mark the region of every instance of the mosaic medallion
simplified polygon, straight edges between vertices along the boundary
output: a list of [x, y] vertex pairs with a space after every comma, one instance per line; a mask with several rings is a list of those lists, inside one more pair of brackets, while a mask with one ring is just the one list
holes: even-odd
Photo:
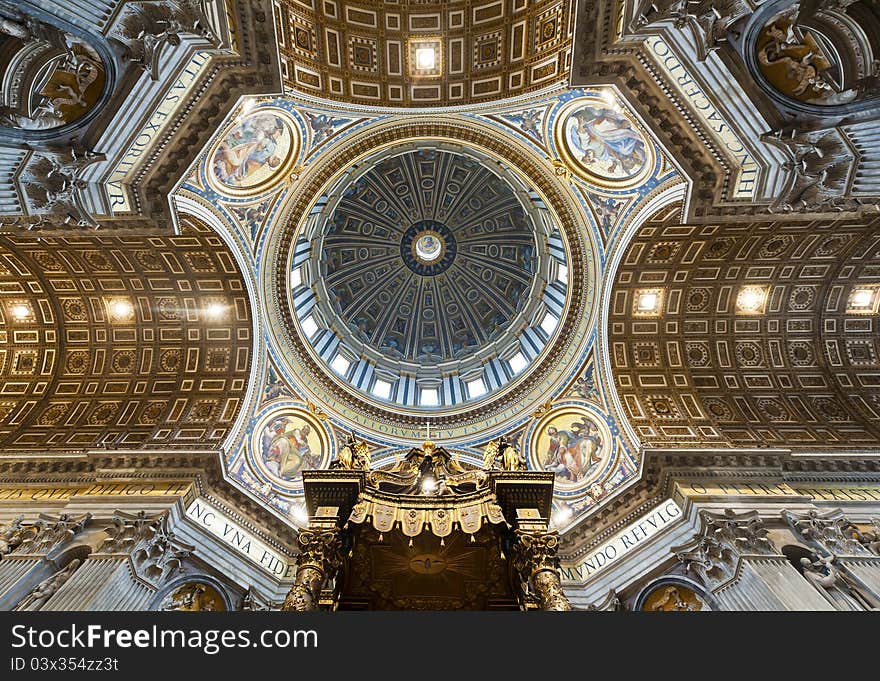
[[613, 443], [607, 426], [591, 411], [579, 405], [568, 405], [551, 410], [529, 429], [529, 456], [531, 467], [536, 470], [555, 472], [557, 491], [570, 492], [583, 489], [600, 478], [606, 470], [613, 451]]
[[325, 429], [312, 415], [307, 412], [292, 408], [283, 408], [270, 413], [263, 417], [254, 430], [251, 440], [252, 459], [257, 468], [269, 479], [284, 487], [301, 486], [301, 472], [305, 470], [325, 468], [329, 463], [330, 453], [329, 438]]
[[210, 181], [220, 193], [236, 195], [247, 195], [259, 193], [280, 180], [289, 169], [298, 152], [298, 137], [292, 122], [283, 110], [268, 108], [251, 113], [235, 124], [221, 139], [212, 153], [209, 168]]
[[555, 136], [557, 148], [568, 166], [580, 177], [599, 186], [618, 188], [636, 185], [649, 177], [654, 165], [654, 149], [631, 116], [616, 104], [610, 104], [602, 98], [586, 97], [573, 100], [562, 110], [557, 118]]

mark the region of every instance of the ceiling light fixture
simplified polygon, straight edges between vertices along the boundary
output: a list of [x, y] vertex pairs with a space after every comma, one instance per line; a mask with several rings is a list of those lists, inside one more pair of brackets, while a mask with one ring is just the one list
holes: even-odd
[[416, 68], [420, 70], [431, 70], [435, 68], [436, 62], [436, 53], [433, 47], [416, 48]]
[[634, 305], [634, 314], [638, 316], [652, 316], [659, 315], [662, 307], [663, 291], [660, 289], [642, 289], [635, 292]]
[[223, 316], [226, 308], [224, 305], [218, 302], [214, 302], [209, 304], [206, 310], [208, 316], [213, 319], [218, 319]]
[[877, 287], [859, 287], [853, 289], [850, 294], [847, 307], [848, 313], [861, 314], [869, 314], [878, 312], [878, 304], [880, 304], [880, 298]]
[[412, 75], [419, 77], [440, 77], [442, 68], [441, 41], [440, 37], [420, 36], [416, 39], [411, 39], [408, 44], [409, 68]]
[[31, 309], [29, 305], [25, 304], [17, 304], [10, 307], [10, 312], [13, 318], [18, 321], [23, 321], [31, 316]]
[[107, 308], [109, 315], [110, 323], [123, 323], [133, 321], [134, 313], [134, 307], [128, 298], [113, 298], [106, 301]]
[[736, 305], [737, 313], [742, 314], [763, 314], [765, 311], [768, 293], [768, 288], [764, 286], [759, 286], [749, 285], [741, 288], [737, 294]]
[[131, 304], [124, 301], [118, 301], [114, 303], [113, 308], [114, 313], [118, 316], [125, 316], [131, 314], [132, 310]]
[[650, 293], [644, 293], [639, 296], [638, 303], [639, 310], [644, 311], [654, 311], [657, 306], [657, 294], [648, 292]]

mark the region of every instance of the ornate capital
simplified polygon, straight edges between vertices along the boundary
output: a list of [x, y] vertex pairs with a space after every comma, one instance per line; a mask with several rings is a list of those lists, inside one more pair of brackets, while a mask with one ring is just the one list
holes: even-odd
[[325, 576], [332, 577], [343, 562], [343, 548], [340, 530], [336, 529], [313, 530], [305, 529], [300, 532], [297, 542], [300, 551], [297, 561], [298, 570], [305, 567], [309, 567], [322, 572]]
[[714, 538], [706, 536], [698, 536], [695, 544], [674, 548], [673, 552], [684, 565], [687, 572], [696, 576], [703, 585], [710, 589], [720, 586], [734, 578], [737, 558], [733, 551], [729, 548], [724, 546]]
[[17, 547], [13, 552], [15, 555], [26, 554], [46, 555], [58, 547], [66, 543], [82, 530], [92, 517], [91, 513], [78, 515], [62, 514], [57, 517], [43, 515], [29, 527], [30, 534]]
[[871, 556], [878, 555], [877, 551], [880, 546], [880, 536], [870, 532], [863, 533], [838, 509], [822, 513], [814, 509], [802, 514], [786, 511], [782, 512], [783, 517], [795, 533], [801, 536], [806, 542], [820, 549], [827, 555], [842, 556]]
[[738, 561], [743, 556], [755, 555], [766, 556], [777, 556], [781, 554], [767, 537], [767, 531], [756, 510], [738, 515], [731, 509], [727, 509], [722, 515], [705, 511], [700, 511], [701, 531], [689, 544], [672, 549], [689, 573], [693, 574], [709, 589], [717, 588], [735, 577]]
[[720, 544], [724, 545], [741, 554], [779, 555], [779, 552], [767, 537], [767, 530], [757, 511], [752, 511], [740, 514], [735, 513], [732, 509], [726, 509], [723, 514], [717, 514], [702, 510], [699, 515], [703, 525], [705, 535], [714, 537]]
[[111, 525], [104, 529], [108, 536], [99, 548], [97, 553], [131, 553], [138, 544], [154, 535], [154, 526], [162, 517], [148, 516], [145, 511], [141, 511], [134, 515], [122, 512], [118, 512], [112, 517]]
[[193, 552], [196, 548], [179, 540], [168, 527], [168, 514], [164, 514], [157, 519], [153, 520], [145, 531], [147, 538], [133, 554], [133, 561], [137, 572], [143, 577], [159, 585], [175, 574], [185, 572], [183, 563]]

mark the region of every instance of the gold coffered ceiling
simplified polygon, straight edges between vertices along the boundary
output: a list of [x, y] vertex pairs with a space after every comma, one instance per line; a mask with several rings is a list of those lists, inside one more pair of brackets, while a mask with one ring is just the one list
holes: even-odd
[[610, 301], [608, 334], [612, 370], [624, 411], [644, 445], [661, 447], [694, 446], [752, 447], [763, 446], [808, 449], [875, 447], [878, 437], [880, 365], [876, 314], [880, 297], [876, 282], [880, 264], [880, 219], [809, 220], [682, 226], [679, 206], [662, 210], [636, 233], [618, 269]]
[[573, 29], [572, 2], [553, 0], [453, 0], [449, 2], [412, 1], [390, 2], [354, 2], [346, 0], [281, 0], [274, 3], [282, 72], [286, 86], [296, 91], [350, 103], [387, 106], [441, 106], [485, 102], [510, 97], [540, 89], [569, 78]]
[[188, 232], [180, 237], [3, 236], [0, 240], [0, 285], [4, 294], [0, 318], [0, 449], [55, 451], [104, 446], [110, 448], [215, 448], [225, 439], [234, 422], [246, 390], [251, 362], [251, 313], [243, 281], [228, 249], [216, 234]]

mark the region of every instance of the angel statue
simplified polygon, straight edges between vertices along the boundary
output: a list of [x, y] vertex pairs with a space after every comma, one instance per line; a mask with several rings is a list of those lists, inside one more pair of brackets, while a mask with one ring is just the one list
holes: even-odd
[[509, 471], [524, 471], [527, 467], [526, 461], [504, 436], [498, 438], [488, 443], [484, 452], [484, 469], [499, 469]]
[[119, 36], [110, 38], [124, 48], [124, 58], [140, 66], [149, 73], [152, 80], [158, 80], [160, 65], [160, 55], [165, 45], [175, 47], [181, 44], [183, 35], [195, 35], [213, 41], [214, 37], [210, 22], [203, 11], [200, 0], [174, 0], [170, 2], [132, 5], [122, 21], [119, 31]]
[[33, 611], [40, 610], [52, 596], [56, 594], [66, 582], [70, 579], [81, 563], [81, 559], [73, 559], [63, 568], [57, 571], [48, 578], [41, 582], [26, 596], [22, 600], [14, 609], [17, 611]]
[[876, 610], [875, 605], [847, 575], [833, 564], [835, 560], [835, 555], [820, 557], [814, 554], [810, 557], [801, 557], [800, 562], [803, 577], [816, 589], [838, 610]]
[[24, 515], [19, 515], [13, 520], [11, 524], [0, 531], [0, 557], [9, 553], [22, 543], [24, 538], [25, 530], [22, 526]]
[[347, 437], [346, 443], [339, 453], [336, 459], [331, 464], [331, 469], [346, 469], [369, 470], [370, 466], [370, 457], [369, 448], [366, 442], [358, 438], [356, 433], [352, 430]]

